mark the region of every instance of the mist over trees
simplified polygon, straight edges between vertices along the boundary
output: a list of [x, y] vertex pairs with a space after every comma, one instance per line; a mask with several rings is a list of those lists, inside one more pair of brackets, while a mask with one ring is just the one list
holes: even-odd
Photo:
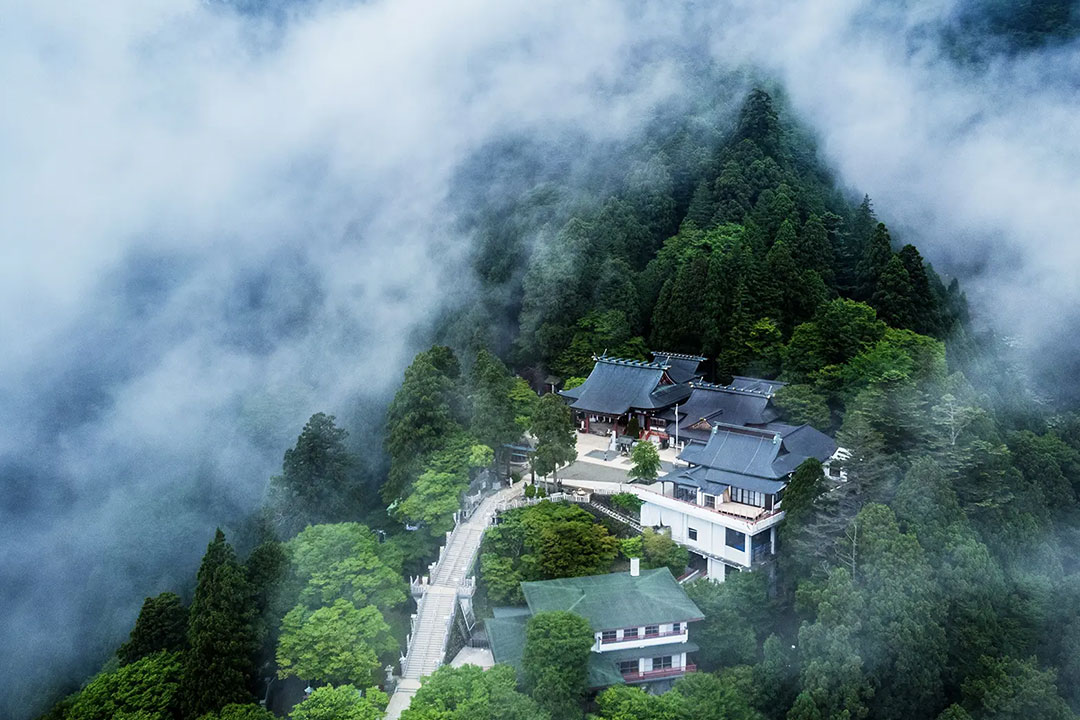
[[[777, 400], [788, 421], [829, 429], [851, 451], [847, 485], [837, 489], [811, 465], [799, 469], [788, 492], [778, 595], [763, 602], [753, 577], [698, 591], [709, 611], [702, 673], [657, 699], [620, 687], [598, 699], [599, 717], [783, 717], [1070, 718], [1080, 705], [1080, 598], [1076, 582], [1080, 439], [1076, 420], [1032, 399], [1005, 346], [973, 327], [961, 285], [938, 274], [909, 239], [935, 229], [883, 224], [895, 211], [849, 193], [820, 159], [813, 137], [790, 121], [791, 98], [776, 86], [750, 93], [737, 113], [713, 91], [663, 112], [644, 129], [583, 171], [545, 138], [492, 143], [471, 156], [491, 182], [455, 184], [453, 230], [470, 239], [467, 300], [445, 305], [417, 274], [344, 307], [326, 300], [342, 287], [325, 281], [348, 253], [301, 259], [286, 251], [244, 258], [237, 290], [210, 300], [230, 321], [206, 323], [213, 343], [189, 342], [174, 356], [144, 337], [107, 342], [120, 333], [106, 321], [49, 353], [58, 357], [104, 353], [116, 372], [72, 371], [42, 391], [71, 398], [61, 409], [45, 402], [9, 426], [56, 439], [33, 444], [42, 466], [2, 458], [14, 482], [12, 515], [31, 505], [67, 507], [77, 494], [58, 480], [71, 468], [122, 468], [116, 477], [185, 476], [151, 486], [155, 509], [123, 510], [152, 525], [224, 523], [245, 561], [218, 535], [190, 583], [177, 579], [197, 564], [198, 551], [162, 585], [129, 591], [130, 619], [104, 594], [86, 618], [135, 627], [114, 658], [49, 713], [54, 718], [266, 718], [253, 703], [266, 673], [345, 685], [321, 687], [292, 713], [295, 718], [378, 718], [386, 699], [366, 687], [399, 648], [404, 573], [424, 566], [476, 469], [491, 463], [490, 451], [532, 429], [545, 437], [539, 470], [555, 469], [571, 459], [564, 416], [515, 376], [574, 378], [587, 373], [594, 352], [644, 359], [649, 348], [707, 354], [712, 380], [746, 372], [790, 381]], [[606, 570], [617, 555], [615, 540], [589, 519], [548, 517], [504, 542], [526, 553], [513, 562], [501, 548], [483, 556], [487, 591], [512, 596], [520, 579]], [[963, 3], [943, 31], [959, 64], [1065, 46], [1075, 33], [1075, 12], [1065, 4]], [[141, 324], [158, 304], [190, 323], [204, 301], [198, 287], [229, 284], [187, 257], [135, 258], [117, 272], [126, 287], [115, 322]], [[176, 385], [221, 397], [220, 404], [171, 405], [153, 418], [112, 388], [127, 383], [155, 398]], [[477, 712], [533, 717], [535, 702], [494, 675], [460, 685], [483, 688], [499, 701]], [[409, 240], [432, 229], [403, 226], [391, 256], [341, 264], [356, 271], [401, 264], [430, 248]], [[206, 541], [165, 531], [129, 573], [160, 578], [157, 558]], [[313, 414], [271, 481], [262, 513], [240, 476], [267, 477], [304, 418], [321, 406], [337, 414]], [[135, 447], [171, 447], [195, 436], [197, 451], [168, 464]], [[381, 389], [397, 383], [407, 353], [437, 341], [412, 361], [383, 425]], [[18, 684], [47, 687], [47, 672], [12, 673], [12, 698], [26, 698]], [[371, 327], [347, 319], [372, 314], [382, 302], [396, 320]], [[190, 417], [211, 406], [218, 432], [190, 429]], [[706, 82], [740, 97], [744, 81], [722, 74]], [[124, 637], [101, 630], [110, 639], [88, 653], [103, 661]], [[439, 321], [413, 336], [412, 311]], [[56, 626], [59, 646], [86, 646]], [[720, 632], [718, 617], [739, 622], [739, 632]], [[67, 451], [101, 446], [74, 464]], [[297, 377], [297, 390], [261, 380]], [[655, 547], [653, 565], [679, 564]], [[1050, 389], [1066, 411], [1069, 387]], [[90, 432], [99, 414], [119, 424]], [[305, 195], [293, 210], [306, 216], [312, 204]], [[160, 360], [167, 373], [139, 375]], [[7, 532], [30, 536], [22, 521]], [[289, 349], [319, 345], [316, 355]]]

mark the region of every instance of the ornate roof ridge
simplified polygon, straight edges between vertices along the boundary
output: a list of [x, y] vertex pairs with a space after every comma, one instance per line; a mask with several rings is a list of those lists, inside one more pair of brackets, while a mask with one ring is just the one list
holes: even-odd
[[699, 362], [706, 362], [707, 358], [701, 356], [695, 355], [663, 351], [650, 350], [650, 354], [654, 356], [661, 355], [667, 357], [688, 360], [695, 360]]
[[733, 385], [722, 385], [701, 380], [692, 380], [688, 383], [692, 388], [735, 393], [753, 396], [769, 397], [772, 395], [761, 390], [737, 388]]
[[629, 359], [600, 355], [593, 358], [597, 362], [603, 362], [611, 364], [652, 369], [666, 370], [670, 368], [669, 364], [654, 362]]

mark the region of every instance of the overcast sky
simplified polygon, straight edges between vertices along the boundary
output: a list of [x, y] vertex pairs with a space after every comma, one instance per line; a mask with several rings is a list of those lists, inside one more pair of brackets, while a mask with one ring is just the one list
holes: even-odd
[[130, 625], [143, 596], [175, 587], [197, 561], [214, 526], [251, 508], [308, 414], [321, 410], [348, 417], [359, 399], [392, 390], [414, 349], [411, 336], [466, 288], [468, 239], [454, 235], [446, 201], [455, 168], [483, 144], [510, 134], [528, 133], [555, 144], [569, 132], [602, 142], [631, 136], [661, 107], [676, 105], [691, 92], [671, 58], [702, 37], [722, 64], [759, 67], [780, 79], [847, 187], [872, 194], [881, 216], [946, 272], [962, 272], [980, 315], [1037, 345], [1061, 334], [1061, 319], [1075, 311], [1080, 273], [1080, 140], [1077, 47], [1069, 46], [963, 71], [943, 59], [925, 32], [952, 12], [947, 2], [907, 2], [902, 12], [855, 0], [795, 3], [764, 0], [686, 3], [597, 0], [317, 3], [281, 23], [190, 0], [72, 2], [0, 0], [0, 71], [6, 82], [0, 110], [0, 303], [0, 613], [0, 672], [18, 680], [0, 703], [0, 716], [24, 715], [37, 673], [79, 674]]

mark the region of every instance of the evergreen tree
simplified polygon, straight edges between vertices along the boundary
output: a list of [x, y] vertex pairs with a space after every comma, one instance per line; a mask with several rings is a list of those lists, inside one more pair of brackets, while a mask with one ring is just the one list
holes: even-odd
[[872, 297], [877, 289], [878, 281], [893, 256], [891, 241], [888, 230], [883, 223], [878, 223], [871, 236], [858, 264], [856, 272], [858, 287], [855, 295], [856, 299], [866, 300]]
[[170, 720], [175, 717], [181, 697], [182, 662], [180, 653], [160, 652], [145, 657], [111, 671], [99, 673], [76, 695], [64, 703], [63, 720], [116, 720], [122, 718], [137, 718], [141, 720]]
[[708, 182], [701, 180], [695, 188], [685, 216], [684, 221], [694, 223], [697, 228], [705, 230], [713, 224], [712, 218], [716, 212], [716, 202], [713, 191]]
[[911, 329], [922, 334], [939, 336], [942, 330], [940, 303], [937, 296], [932, 289], [929, 275], [918, 250], [913, 245], [907, 244], [897, 254], [906, 271], [911, 288], [911, 299], [913, 310]]
[[748, 95], [741, 109], [737, 128], [733, 140], [733, 144], [745, 140], [750, 140], [769, 156], [779, 156], [782, 150], [782, 134], [778, 114], [774, 108], [771, 97], [763, 89], [755, 88]]
[[652, 339], [654, 346], [682, 352], [699, 352], [705, 326], [702, 311], [705, 306], [709, 261], [705, 252], [695, 251], [681, 264], [676, 275], [665, 284], [653, 315], [653, 332]]
[[470, 372], [470, 398], [472, 406], [470, 432], [477, 441], [495, 449], [520, 439], [520, 429], [515, 422], [516, 413], [511, 396], [513, 385], [513, 378], [501, 360], [485, 349], [481, 349], [477, 354]]
[[558, 468], [576, 460], [576, 435], [573, 424], [571, 410], [560, 397], [554, 394], [547, 394], [541, 398], [534, 416], [531, 429], [538, 442], [532, 459], [533, 470], [543, 476], [557, 472]]
[[833, 282], [835, 260], [827, 229], [821, 218], [815, 214], [811, 214], [807, 220], [793, 245], [793, 257], [799, 268], [816, 270], [828, 286]]
[[121, 665], [127, 665], [149, 655], [162, 651], [176, 652], [185, 648], [188, 619], [188, 612], [177, 595], [166, 591], [155, 597], [146, 598], [128, 640], [116, 652]]
[[248, 704], [252, 699], [250, 688], [254, 674], [254, 655], [258, 646], [255, 624], [256, 614], [250, 586], [232, 548], [219, 528], [205, 554], [197, 576], [197, 584], [189, 616], [188, 641], [190, 648], [186, 656], [182, 686], [182, 706], [184, 719], [192, 720], [205, 713], [215, 711], [230, 703]]
[[899, 328], [914, 328], [922, 311], [915, 304], [914, 291], [908, 273], [899, 257], [894, 255], [890, 259], [878, 279], [870, 303], [877, 311], [879, 317], [892, 327]]
[[848, 226], [848, 232], [838, 237], [834, 244], [836, 248], [836, 262], [837, 284], [843, 295], [856, 296], [860, 288], [859, 267], [860, 263], [867, 251], [873, 231], [879, 224], [873, 210], [873, 206], [869, 196], [864, 196], [863, 200], [854, 213]]
[[437, 346], [417, 355], [405, 373], [404, 380], [387, 412], [385, 446], [391, 465], [387, 481], [380, 491], [385, 500], [392, 501], [404, 495], [409, 485], [420, 473], [430, 455], [443, 447], [446, 440], [462, 430], [462, 400], [459, 386], [460, 367], [453, 351], [446, 347]]
[[286, 450], [281, 475], [271, 478], [268, 494], [268, 505], [272, 513], [272, 521], [282, 535], [291, 536], [307, 525], [344, 519], [354, 513], [361, 501], [360, 486], [354, 474], [356, 462], [344, 445], [348, 432], [336, 426], [334, 417], [316, 412], [305, 425], [294, 448]]
[[271, 540], [254, 547], [245, 564], [245, 571], [251, 590], [257, 618], [256, 623], [257, 635], [261, 643], [259, 656], [263, 663], [272, 661], [277, 640], [277, 625], [283, 611], [280, 602], [289, 568], [289, 561], [281, 543]]

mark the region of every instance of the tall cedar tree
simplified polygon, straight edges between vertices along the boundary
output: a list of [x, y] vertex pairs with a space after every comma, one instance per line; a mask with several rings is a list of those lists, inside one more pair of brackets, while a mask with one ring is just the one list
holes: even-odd
[[899, 328], [913, 328], [919, 311], [914, 302], [914, 290], [907, 271], [899, 257], [894, 255], [889, 260], [877, 281], [869, 303], [877, 310], [879, 317], [892, 327]]
[[514, 385], [513, 378], [501, 360], [485, 349], [481, 349], [477, 354], [470, 372], [470, 397], [472, 408], [470, 430], [474, 438], [494, 450], [503, 444], [515, 441], [520, 437], [520, 430], [515, 423], [515, 410], [511, 394]]
[[878, 281], [893, 255], [890, 236], [887, 227], [882, 223], [878, 223], [871, 236], [857, 268], [857, 278], [858, 286], [855, 299], [866, 300], [872, 297], [877, 288]]
[[459, 385], [461, 371], [457, 358], [449, 347], [437, 346], [417, 355], [405, 372], [404, 380], [387, 412], [385, 446], [391, 464], [387, 480], [380, 492], [385, 501], [391, 502], [404, 495], [409, 485], [420, 473], [430, 455], [441, 449], [446, 439], [456, 434], [461, 428], [463, 405]]
[[258, 654], [260, 667], [267, 662], [272, 661], [277, 640], [277, 629], [282, 610], [279, 606], [279, 600], [283, 593], [283, 585], [288, 572], [289, 561], [281, 543], [270, 539], [254, 548], [245, 563], [245, 571], [251, 591], [256, 614], [256, 628], [261, 647]]
[[566, 465], [576, 459], [576, 437], [573, 425], [571, 410], [559, 396], [552, 393], [543, 396], [538, 403], [531, 430], [538, 442], [532, 461], [534, 472], [544, 476], [556, 472], [559, 467]]
[[823, 518], [819, 517], [824, 508], [818, 499], [826, 491], [826, 483], [821, 465], [816, 459], [811, 458], [803, 462], [793, 474], [784, 493], [785, 518], [778, 531], [778, 542], [784, 550], [780, 557], [781, 578], [785, 594], [793, 593], [797, 579], [811, 576], [814, 565], [828, 556], [830, 549], [824, 538]]
[[802, 228], [799, 234], [793, 251], [793, 255], [798, 266], [803, 269], [815, 270], [827, 284], [831, 285], [834, 281], [834, 253], [826, 226], [822, 219], [816, 214], [811, 214]]
[[778, 114], [773, 106], [771, 97], [763, 89], [755, 88], [748, 95], [740, 111], [739, 123], [733, 139], [733, 145], [743, 140], [751, 140], [766, 154], [774, 157], [779, 156], [782, 150], [782, 135]]
[[197, 576], [197, 584], [189, 616], [188, 641], [190, 648], [186, 657], [182, 687], [182, 709], [185, 720], [193, 720], [206, 713], [215, 711], [230, 703], [248, 703], [252, 701], [251, 686], [255, 671], [254, 656], [258, 646], [255, 624], [256, 614], [250, 586], [232, 548], [226, 541], [223, 532], [218, 529], [205, 554]]
[[270, 490], [270, 504], [274, 524], [283, 535], [291, 536], [308, 525], [343, 520], [353, 514], [360, 504], [359, 490], [352, 472], [356, 461], [344, 446], [348, 432], [335, 426], [335, 417], [316, 412], [305, 425], [294, 448], [287, 449], [284, 455], [282, 474], [271, 479]]
[[921, 255], [915, 246], [907, 244], [897, 254], [907, 272], [912, 291], [913, 318], [910, 329], [921, 334], [938, 336], [942, 334], [940, 304], [937, 296], [932, 290], [929, 278]]
[[121, 665], [126, 665], [160, 651], [178, 651], [183, 649], [186, 643], [186, 634], [188, 622], [188, 612], [177, 595], [168, 591], [155, 597], [146, 597], [129, 639], [116, 652]]

